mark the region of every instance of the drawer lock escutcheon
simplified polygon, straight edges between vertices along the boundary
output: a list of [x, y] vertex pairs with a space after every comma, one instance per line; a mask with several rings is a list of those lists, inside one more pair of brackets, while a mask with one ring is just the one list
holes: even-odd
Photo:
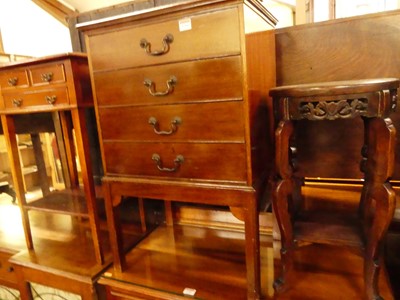
[[18, 78], [17, 77], [13, 77], [8, 79], [8, 84], [11, 86], [16, 86], [18, 82]]
[[53, 73], [51, 72], [47, 73], [45, 73], [41, 74], [41, 78], [43, 82], [49, 82], [51, 81], [53, 77]]
[[56, 102], [57, 98], [57, 96], [53, 95], [51, 96], [45, 96], [45, 100], [46, 100], [48, 104], [54, 104]]
[[12, 99], [12, 102], [13, 106], [18, 107], [20, 107], [22, 104], [23, 100], [21, 99]]
[[161, 50], [152, 51], [151, 48], [151, 43], [146, 40], [145, 38], [141, 39], [140, 43], [140, 47], [144, 49], [147, 54], [153, 56], [159, 56], [168, 53], [170, 49], [170, 44], [173, 42], [174, 38], [172, 34], [169, 34], [165, 35], [162, 41], [163, 45], [163, 49]]
[[149, 79], [145, 79], [144, 82], [144, 86], [146, 86], [147, 87], [150, 94], [151, 95], [157, 97], [166, 96], [170, 94], [174, 91], [174, 87], [177, 83], [178, 80], [177, 79], [175, 76], [171, 76], [166, 82], [167, 88], [164, 92], [157, 92], [156, 89], [156, 85], [153, 81]]
[[184, 162], [184, 158], [183, 155], [177, 155], [175, 159], [174, 160], [174, 167], [171, 168], [163, 167], [162, 161], [160, 155], [156, 153], [155, 152], [152, 156], [152, 160], [155, 161], [156, 165], [158, 169], [159, 170], [163, 172], [176, 172]]
[[182, 121], [180, 117], [174, 117], [171, 121], [171, 127], [169, 131], [166, 131], [160, 130], [158, 120], [154, 117], [150, 117], [148, 121], [149, 124], [153, 126], [153, 129], [156, 134], [161, 135], [171, 135], [177, 131], [178, 129], [178, 125], [182, 123]]

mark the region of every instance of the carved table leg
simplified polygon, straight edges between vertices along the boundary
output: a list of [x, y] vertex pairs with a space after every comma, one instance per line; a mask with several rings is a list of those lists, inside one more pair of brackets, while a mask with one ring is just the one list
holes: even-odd
[[291, 201], [296, 184], [292, 176], [293, 174], [293, 168], [290, 159], [290, 148], [289, 146], [290, 138], [293, 133], [293, 123], [289, 121], [281, 121], [278, 126], [275, 133], [276, 141], [276, 162], [277, 174], [278, 176], [272, 200], [272, 206], [279, 228], [281, 236], [281, 255], [282, 273], [281, 277], [275, 280], [274, 287], [277, 292], [282, 292], [288, 287], [284, 285], [289, 281], [289, 272], [293, 267], [293, 252], [295, 245], [290, 213]]
[[388, 181], [393, 172], [395, 139], [396, 131], [390, 119], [373, 118], [369, 119], [365, 118], [367, 133], [366, 132], [367, 148], [367, 159], [365, 165], [365, 182], [361, 199], [364, 230], [366, 241], [366, 245], [364, 263], [364, 279], [366, 299], [382, 299], [379, 294], [378, 283], [378, 278], [380, 267], [382, 260], [381, 256], [384, 238], [394, 213], [396, 196], [394, 191]]

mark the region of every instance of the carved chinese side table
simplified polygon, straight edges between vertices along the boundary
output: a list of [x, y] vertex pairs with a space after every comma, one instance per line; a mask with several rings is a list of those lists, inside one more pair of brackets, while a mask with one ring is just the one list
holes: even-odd
[[[274, 110], [278, 121], [275, 134], [276, 142], [276, 165], [277, 179], [273, 196], [273, 208], [281, 235], [281, 257], [283, 268], [283, 275], [275, 281], [274, 287], [279, 292], [287, 288], [287, 284], [290, 280], [290, 270], [293, 266], [293, 251], [303, 243], [319, 243], [355, 247], [364, 258], [364, 267], [365, 299], [380, 299], [377, 280], [382, 261], [382, 242], [394, 212], [395, 204], [395, 194], [388, 180], [393, 172], [395, 152], [394, 153], [396, 131], [388, 115], [395, 110], [397, 103], [397, 89], [399, 85], [399, 79], [373, 79], [363, 80], [309, 84], [277, 87], [271, 90], [270, 94], [274, 99]], [[351, 216], [334, 215], [329, 212], [325, 215], [320, 212], [312, 213], [301, 210], [301, 189], [301, 179], [295, 176], [297, 171], [294, 161], [295, 148], [293, 139], [296, 121], [301, 120], [319, 121], [351, 118], [360, 117], [364, 120], [364, 144], [362, 151], [361, 169], [364, 174], [364, 182], [358, 212]]]

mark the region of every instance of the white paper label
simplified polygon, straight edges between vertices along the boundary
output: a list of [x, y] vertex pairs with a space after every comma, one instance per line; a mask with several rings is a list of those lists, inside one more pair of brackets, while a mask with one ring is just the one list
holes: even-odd
[[179, 21], [179, 30], [182, 31], [187, 31], [192, 29], [191, 18], [185, 18], [180, 20]]
[[194, 296], [196, 293], [196, 289], [189, 288], [185, 288], [183, 291], [183, 294], [189, 296]]

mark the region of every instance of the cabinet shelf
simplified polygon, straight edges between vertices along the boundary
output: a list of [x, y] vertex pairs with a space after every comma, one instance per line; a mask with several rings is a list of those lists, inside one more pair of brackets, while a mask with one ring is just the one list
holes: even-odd
[[300, 214], [296, 219], [294, 223], [294, 230], [295, 238], [297, 241], [317, 243], [321, 244], [340, 245], [345, 245], [351, 247], [362, 248], [364, 244], [361, 238], [361, 225], [356, 214], [349, 214], [326, 212], [309, 212], [311, 211]]
[[37, 200], [31, 202], [24, 206], [26, 210], [35, 210], [47, 212], [52, 213], [60, 213], [68, 215], [83, 217], [88, 217], [88, 212], [85, 197], [84, 191], [81, 189], [74, 190], [66, 189], [67, 190], [55, 191], [48, 194]]

